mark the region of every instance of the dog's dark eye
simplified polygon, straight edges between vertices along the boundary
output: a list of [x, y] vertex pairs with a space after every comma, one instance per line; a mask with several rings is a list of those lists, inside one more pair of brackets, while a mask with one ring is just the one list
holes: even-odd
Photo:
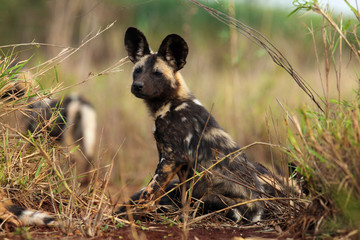
[[135, 67], [134, 73], [137, 73], [135, 74], [140, 73], [142, 72], [142, 67], [137, 67], [136, 69]]
[[158, 77], [163, 75], [163, 73], [158, 70], [156, 70], [152, 73], [156, 76], [158, 76]]

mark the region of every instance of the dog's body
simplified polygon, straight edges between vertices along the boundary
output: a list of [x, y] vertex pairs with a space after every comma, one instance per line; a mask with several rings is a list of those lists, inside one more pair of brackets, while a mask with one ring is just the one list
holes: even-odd
[[[77, 156], [76, 158], [77, 174], [83, 174], [89, 171], [94, 158], [96, 139], [96, 128], [97, 122], [95, 109], [88, 101], [76, 94], [72, 94], [61, 99], [60, 100], [47, 98], [41, 98], [29, 105], [27, 121], [28, 120], [27, 129], [33, 133], [41, 133], [48, 134], [58, 142], [67, 146], [74, 145], [80, 145], [79, 148], [84, 156]], [[84, 178], [79, 179], [84, 183], [89, 181], [89, 177], [87, 174]]]
[[[16, 81], [9, 81], [5, 87], [5, 91], [1, 93], [0, 98], [4, 101], [9, 101], [23, 99], [29, 103], [24, 115], [23, 121], [26, 123], [25, 130], [36, 134], [37, 133], [47, 134], [52, 137], [58, 142], [67, 145], [79, 144], [81, 152], [89, 162], [92, 162], [95, 152], [97, 121], [97, 114], [92, 104], [83, 97], [75, 93], [69, 95], [58, 99], [54, 99], [39, 95], [37, 95], [26, 99], [26, 95], [34, 95], [31, 91], [32, 88], [36, 89], [33, 83], [31, 74], [25, 72], [22, 74], [16, 74]], [[16, 66], [17, 62], [13, 62], [11, 66]], [[90, 168], [87, 165], [86, 169]]]
[[[32, 132], [36, 132], [44, 130], [52, 137], [55, 137], [58, 142], [63, 142], [68, 138], [72, 139], [65, 144], [72, 142], [80, 143], [81, 147], [80, 147], [86, 157], [90, 160], [93, 158], [95, 148], [96, 132], [96, 113], [93, 106], [83, 98], [76, 94], [67, 96], [60, 100], [46, 98], [40, 99], [32, 104], [29, 105], [29, 113], [27, 129]], [[53, 122], [48, 126], [48, 121]]]
[[[244, 219], [251, 221], [259, 221], [264, 214], [264, 201], [247, 201], [275, 194], [275, 189], [272, 185], [279, 187], [277, 180], [273, 178], [272, 184], [267, 177], [272, 175], [266, 168], [259, 164], [249, 161], [243, 153], [239, 153], [239, 148], [229, 135], [219, 125], [213, 117], [191, 93], [185, 83], [179, 71], [185, 65], [188, 52], [187, 44], [180, 36], [173, 34], [166, 37], [163, 41], [157, 53], [152, 53], [145, 37], [142, 32], [134, 28], [129, 28], [125, 35], [125, 46], [130, 60], [135, 63], [131, 90], [134, 95], [144, 100], [155, 122], [154, 136], [156, 140], [159, 156], [159, 162], [154, 175], [147, 187], [131, 198], [140, 202], [146, 202], [157, 199], [163, 193], [174, 176], [178, 175], [180, 183], [194, 176], [194, 185], [190, 186], [191, 181], [186, 182], [186, 189], [192, 188], [192, 196], [204, 203], [204, 211], [214, 211], [237, 205], [226, 212], [226, 216], [237, 222]], [[203, 170], [205, 174], [199, 175]]]

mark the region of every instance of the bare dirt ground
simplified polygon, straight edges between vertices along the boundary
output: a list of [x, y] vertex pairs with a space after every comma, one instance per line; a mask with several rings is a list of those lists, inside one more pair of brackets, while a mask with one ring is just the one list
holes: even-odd
[[198, 240], [213, 240], [231, 239], [235, 240], [248, 239], [276, 239], [280, 236], [273, 230], [265, 230], [260, 227], [253, 226], [249, 227], [227, 227], [215, 228], [207, 227], [190, 229], [187, 233], [175, 226], [149, 224], [143, 226], [143, 229], [135, 229], [128, 226], [113, 230], [106, 230], [101, 232], [95, 237], [86, 237], [82, 235], [80, 231], [66, 234], [55, 228], [49, 228], [41, 227], [32, 228], [28, 231], [21, 233], [9, 233], [4, 235], [0, 235], [0, 239], [70, 239], [68, 240], [77, 239], [150, 239], [148, 240], [156, 239], [181, 240], [179, 239]]

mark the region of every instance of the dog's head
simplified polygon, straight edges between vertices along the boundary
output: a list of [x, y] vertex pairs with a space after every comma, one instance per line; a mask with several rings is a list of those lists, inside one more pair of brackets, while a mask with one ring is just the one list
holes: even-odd
[[179, 95], [184, 94], [184, 88], [187, 89], [182, 80], [181, 76], [177, 73], [185, 65], [188, 52], [188, 47], [184, 39], [175, 34], [168, 35], [162, 42], [157, 53], [153, 53], [150, 49], [147, 41], [143, 33], [135, 28], [131, 27], [127, 29], [125, 36], [125, 47], [128, 53], [128, 57], [135, 65], [133, 71], [133, 81], [131, 89], [132, 93], [137, 97], [149, 100], [154, 99], [166, 99], [179, 97]]

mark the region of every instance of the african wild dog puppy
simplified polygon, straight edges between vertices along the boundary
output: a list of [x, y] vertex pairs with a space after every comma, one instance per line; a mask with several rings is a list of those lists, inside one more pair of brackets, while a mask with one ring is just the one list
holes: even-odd
[[[249, 161], [244, 153], [236, 153], [240, 148], [233, 140], [219, 125], [213, 117], [195, 97], [188, 88], [179, 71], [185, 65], [188, 52], [188, 47], [184, 39], [175, 34], [168, 35], [162, 42], [157, 53], [152, 52], [143, 33], [137, 29], [129, 27], [125, 35], [125, 46], [130, 60], [135, 64], [132, 75], [134, 79], [130, 90], [135, 96], [144, 100], [155, 122], [154, 136], [156, 141], [159, 157], [159, 162], [152, 179], [146, 187], [130, 198], [136, 203], [144, 203], [156, 199], [164, 193], [173, 177], [177, 174], [181, 183], [194, 175], [194, 169], [198, 172], [207, 171], [205, 175], [200, 178], [196, 177], [192, 193], [194, 198], [201, 200], [204, 204], [203, 208], [204, 212], [219, 210], [249, 200], [260, 198], [264, 196], [274, 195], [275, 191], [271, 184], [276, 182], [264, 177], [272, 174], [260, 164]], [[259, 221], [264, 214], [264, 201], [254, 201], [230, 209], [224, 214], [229, 218], [237, 222], [241, 220]], [[124, 208], [119, 208], [117, 213], [123, 212]], [[187, 183], [186, 190], [191, 186]], [[177, 185], [171, 183], [171, 187]]]
[[[68, 145], [75, 143], [80, 145], [80, 149], [88, 162], [92, 162], [95, 153], [97, 118], [96, 112], [92, 104], [80, 95], [73, 93], [61, 99], [53, 99], [39, 95], [35, 97], [31, 97], [27, 99], [28, 105], [25, 119], [26, 125], [25, 129], [33, 133], [44, 133], [48, 134], [58, 142]], [[30, 94], [31, 89], [36, 87], [32, 78], [31, 74], [25, 71], [20, 74], [14, 73], [12, 75], [13, 80], [9, 80], [1, 90], [6, 90], [0, 93], [0, 98], [4, 101], [9, 101], [18, 100], [22, 98], [26, 99], [25, 95]], [[14, 68], [19, 62], [13, 61], [8, 68]], [[85, 163], [84, 169], [88, 170], [90, 165]]]
[[[36, 133], [44, 133], [54, 137], [57, 141], [69, 143], [65, 139], [70, 139], [71, 143], [75, 141], [80, 142], [80, 147], [88, 160], [84, 167], [87, 169], [90, 167], [89, 162], [94, 155], [96, 134], [96, 114], [94, 109], [91, 104], [79, 96], [75, 95], [71, 95], [61, 100], [53, 100], [44, 96], [27, 98], [26, 95], [30, 92], [32, 81], [26, 82], [20, 76], [16, 76], [16, 81], [11, 81], [11, 79], [6, 79], [0, 93], [0, 105], [19, 100], [28, 100], [29, 106], [25, 112], [26, 117], [21, 116], [22, 122], [27, 122], [26, 129]], [[25, 208], [14, 203], [7, 195], [4, 188], [0, 185], [0, 225], [8, 227], [31, 226], [59, 226], [57, 219], [47, 212]]]
[[[88, 101], [76, 94], [72, 94], [59, 100], [47, 98], [40, 98], [28, 106], [28, 122], [27, 129], [34, 133], [44, 132], [54, 138], [59, 142], [69, 145], [74, 143], [76, 144], [80, 144], [80, 149], [86, 158], [83, 162], [79, 163], [80, 159], [77, 159], [77, 166], [80, 174], [90, 170], [90, 167], [94, 156], [96, 140], [96, 127], [97, 123], [96, 118], [96, 113], [93, 106]], [[35, 99], [31, 99], [33, 102]]]
[[[4, 101], [11, 101], [23, 98], [28, 102], [28, 106], [22, 118], [25, 130], [36, 134], [47, 134], [58, 142], [64, 145], [80, 145], [79, 148], [83, 156], [78, 156], [74, 157], [79, 175], [89, 171], [94, 158], [95, 152], [97, 119], [96, 112], [92, 104], [77, 94], [71, 94], [61, 99], [52, 99], [48, 97], [42, 96], [31, 97], [26, 99], [25, 95], [29, 92], [32, 87], [32, 81], [25, 82], [20, 74], [15, 81], [9, 81], [8, 85], [5, 92], [1, 93], [1, 99]], [[90, 177], [86, 175], [79, 180], [85, 184]], [[31, 76], [27, 76], [27, 79], [31, 79]]]

